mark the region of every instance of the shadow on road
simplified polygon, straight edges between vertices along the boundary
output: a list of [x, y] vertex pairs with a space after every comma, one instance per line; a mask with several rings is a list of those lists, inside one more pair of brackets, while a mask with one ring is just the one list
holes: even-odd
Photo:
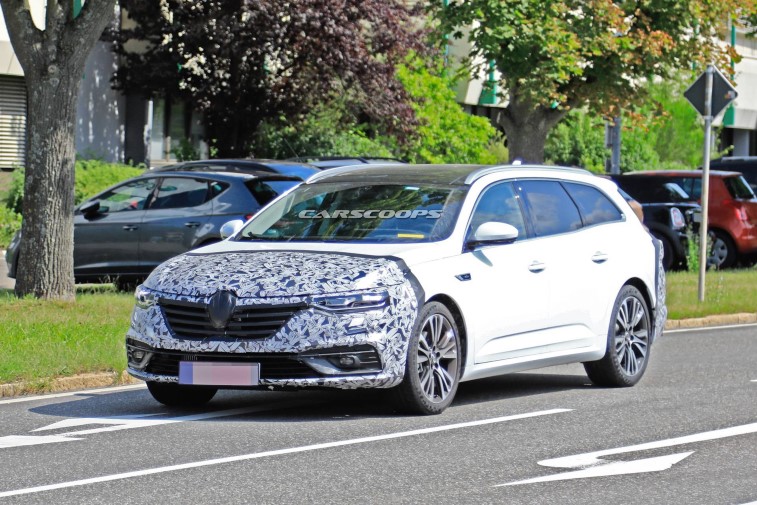
[[[244, 413], [227, 418], [221, 417], [213, 418], [214, 422], [243, 419], [252, 422], [315, 422], [349, 420], [364, 418], [391, 418], [405, 415], [395, 410], [386, 391], [376, 390], [341, 391], [322, 390], [284, 391], [220, 391], [212, 401], [203, 408], [185, 409], [168, 408], [154, 401], [146, 390], [138, 390], [101, 394], [83, 392], [65, 400], [32, 408], [31, 412], [44, 415], [74, 418], [130, 417], [147, 416], [151, 419], [158, 419], [234, 409], [254, 409], [254, 412]], [[518, 373], [509, 375], [461, 383], [453, 406], [474, 405], [483, 403], [578, 389], [590, 389], [586, 376], [548, 373]]]

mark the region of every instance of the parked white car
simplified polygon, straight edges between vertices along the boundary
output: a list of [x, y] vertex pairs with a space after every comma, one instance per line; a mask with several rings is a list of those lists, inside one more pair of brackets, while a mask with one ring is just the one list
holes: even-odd
[[654, 340], [660, 336], [666, 317], [661, 245], [644, 228], [612, 182], [578, 169], [532, 166], [458, 166], [388, 165], [335, 169], [318, 174], [271, 203], [247, 223], [228, 223], [226, 241], [175, 257], [159, 266], [136, 292], [136, 304], [126, 342], [130, 374], [145, 381], [156, 400], [168, 405], [201, 404], [210, 400], [219, 388], [388, 388], [407, 411], [426, 414], [440, 413], [451, 403], [461, 381], [565, 363], [582, 362], [592, 382], [608, 386], [632, 386], [643, 376]]

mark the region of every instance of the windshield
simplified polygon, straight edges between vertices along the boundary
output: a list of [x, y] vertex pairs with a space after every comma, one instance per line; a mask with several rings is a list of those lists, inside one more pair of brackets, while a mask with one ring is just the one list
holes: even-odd
[[405, 242], [426, 242], [445, 239], [451, 232], [467, 188], [444, 186], [420, 186], [396, 184], [367, 184], [341, 182], [302, 185], [256, 215], [237, 236], [236, 240], [291, 241], [331, 241], [392, 243]]

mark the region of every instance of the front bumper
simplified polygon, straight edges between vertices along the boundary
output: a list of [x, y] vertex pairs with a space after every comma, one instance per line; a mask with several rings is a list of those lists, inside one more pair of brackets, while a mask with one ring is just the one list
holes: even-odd
[[[388, 303], [383, 308], [345, 313], [332, 313], [308, 305], [297, 311], [273, 334], [266, 338], [194, 336], [190, 338], [177, 335], [170, 326], [160, 300], [208, 303], [210, 299], [161, 294], [156, 304], [145, 308], [135, 307], [127, 337], [128, 372], [137, 379], [160, 382], [179, 382], [178, 365], [181, 361], [213, 361], [258, 363], [260, 371], [259, 387], [272, 388], [326, 387], [343, 389], [392, 387], [400, 383], [404, 375], [408, 344], [418, 312], [417, 296], [409, 282], [386, 288], [389, 295]], [[238, 303], [243, 306], [267, 305], [271, 306], [304, 303], [304, 298], [239, 298]], [[338, 364], [341, 356], [356, 358], [360, 366], [345, 367]]]

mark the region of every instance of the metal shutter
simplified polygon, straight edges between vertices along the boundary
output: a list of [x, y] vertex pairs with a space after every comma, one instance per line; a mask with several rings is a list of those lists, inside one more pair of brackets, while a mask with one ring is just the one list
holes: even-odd
[[0, 168], [8, 169], [23, 165], [25, 161], [26, 131], [26, 91], [24, 77], [0, 75]]

